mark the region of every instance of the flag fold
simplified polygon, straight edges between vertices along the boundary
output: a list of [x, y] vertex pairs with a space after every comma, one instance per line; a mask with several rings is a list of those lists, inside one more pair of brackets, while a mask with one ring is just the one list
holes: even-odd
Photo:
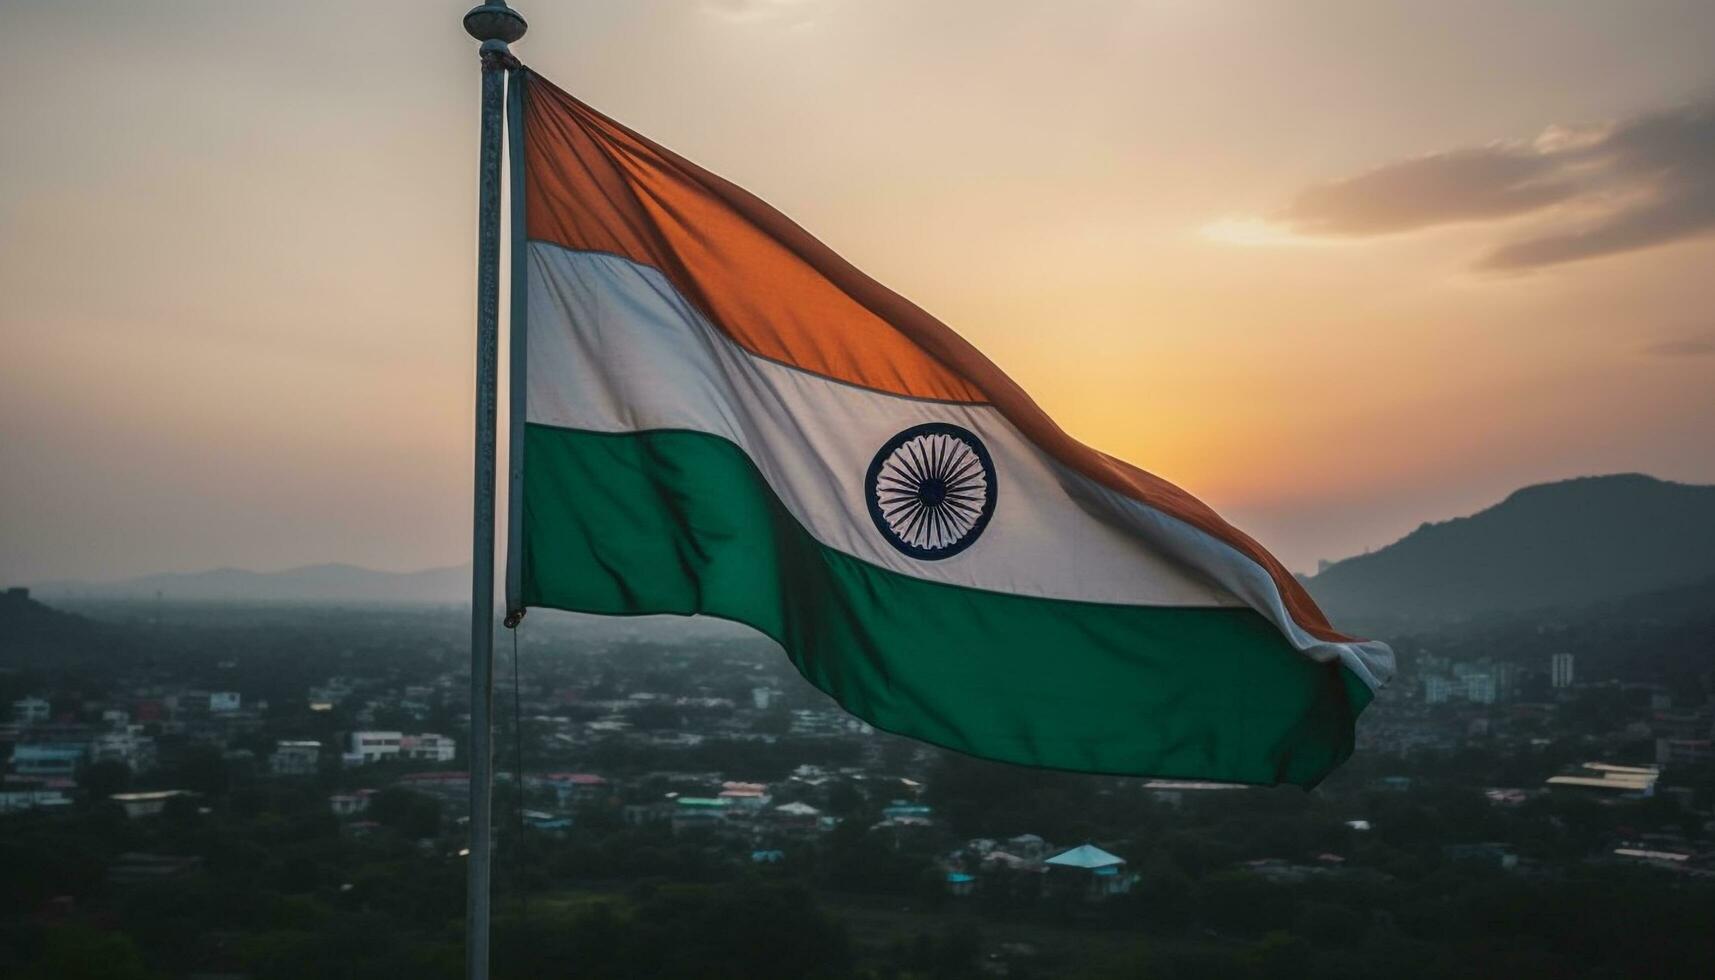
[[1394, 667], [1388, 647], [1336, 632], [1298, 581], [1264, 549], [1180, 488], [1073, 440], [977, 349], [921, 309], [867, 277], [758, 198], [608, 119], [531, 72], [522, 71], [522, 246], [513, 254], [524, 300], [514, 321], [524, 408], [515, 450], [514, 604], [614, 615], [705, 614], [745, 623], [775, 639], [805, 677], [871, 725], [987, 758], [1078, 771], [1313, 785], [1351, 752], [1354, 720]]

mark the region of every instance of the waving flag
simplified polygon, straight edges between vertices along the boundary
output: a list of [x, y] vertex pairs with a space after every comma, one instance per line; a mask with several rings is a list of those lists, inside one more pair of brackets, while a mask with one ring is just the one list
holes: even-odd
[[1313, 785], [1351, 752], [1354, 718], [1393, 669], [1388, 648], [1337, 633], [1293, 576], [1260, 546], [1178, 487], [1073, 440], [975, 348], [918, 307], [867, 277], [758, 198], [608, 119], [536, 75], [521, 71], [523, 243], [515, 236], [516, 376], [526, 395], [519, 433], [511, 603], [603, 614], [705, 614], [748, 624], [778, 641], [804, 677], [874, 726], [992, 759], [1081, 771]]

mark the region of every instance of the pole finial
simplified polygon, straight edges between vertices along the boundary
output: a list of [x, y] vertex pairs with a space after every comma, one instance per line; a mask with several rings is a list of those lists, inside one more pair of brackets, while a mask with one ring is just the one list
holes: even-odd
[[463, 17], [463, 24], [468, 34], [482, 42], [499, 41], [504, 45], [517, 41], [525, 35], [528, 26], [523, 16], [511, 8], [502, 0], [490, 0], [469, 10]]

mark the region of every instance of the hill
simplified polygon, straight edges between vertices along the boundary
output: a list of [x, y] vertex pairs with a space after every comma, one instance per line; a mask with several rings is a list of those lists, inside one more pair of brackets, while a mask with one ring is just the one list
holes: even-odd
[[1425, 525], [1384, 549], [1331, 564], [1305, 583], [1335, 621], [1364, 629], [1583, 605], [1683, 586], [1715, 576], [1715, 486], [1677, 484], [1634, 473], [1574, 479], [1520, 489], [1495, 506], [1470, 516]]
[[321, 564], [270, 572], [223, 568], [194, 573], [155, 574], [113, 582], [61, 581], [34, 585], [34, 593], [46, 600], [79, 599], [153, 599], [158, 593], [162, 599], [179, 601], [381, 603], [445, 603], [468, 602], [470, 583], [469, 566], [453, 566], [401, 573], [373, 570], [345, 564]]
[[48, 660], [61, 661], [85, 659], [94, 653], [121, 645], [117, 631], [105, 624], [52, 608], [37, 601], [24, 588], [11, 588], [0, 593], [0, 667], [10, 668], [39, 666]]

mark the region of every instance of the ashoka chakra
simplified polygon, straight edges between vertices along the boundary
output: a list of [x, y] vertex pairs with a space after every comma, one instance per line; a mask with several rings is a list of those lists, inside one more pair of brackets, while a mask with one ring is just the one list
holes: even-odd
[[997, 487], [994, 466], [985, 445], [971, 432], [955, 425], [940, 422], [916, 425], [895, 435], [881, 447], [869, 467], [864, 491], [875, 526], [896, 549], [912, 557], [925, 560], [945, 559], [969, 547], [982, 533], [994, 512]]

